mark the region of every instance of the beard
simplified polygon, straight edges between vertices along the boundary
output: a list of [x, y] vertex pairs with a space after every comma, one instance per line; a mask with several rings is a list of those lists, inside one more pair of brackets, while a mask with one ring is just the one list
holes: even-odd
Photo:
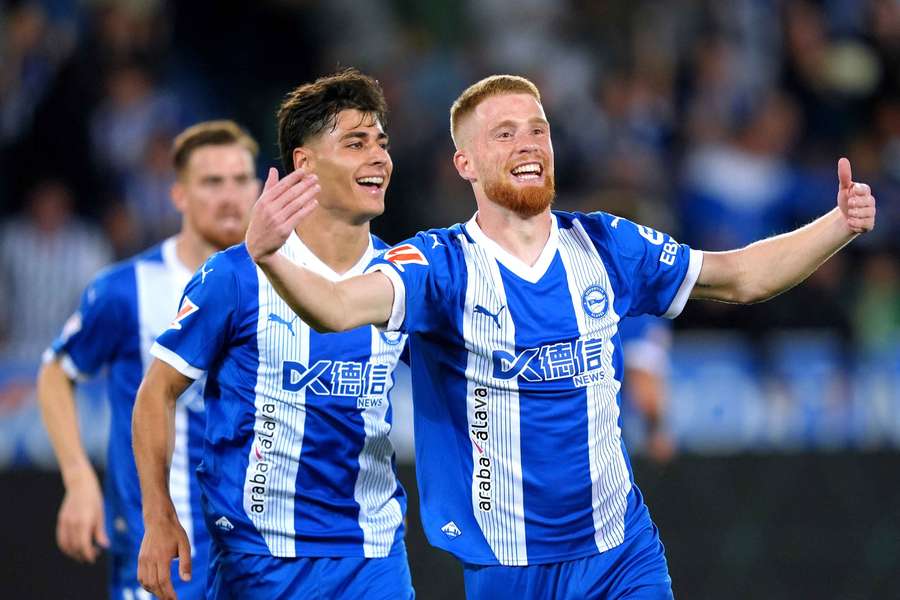
[[488, 199], [501, 206], [510, 210], [523, 218], [533, 217], [541, 213], [551, 205], [555, 196], [555, 187], [552, 175], [547, 175], [544, 180], [544, 184], [539, 186], [529, 185], [518, 187], [503, 178], [499, 178], [485, 183], [484, 191]]

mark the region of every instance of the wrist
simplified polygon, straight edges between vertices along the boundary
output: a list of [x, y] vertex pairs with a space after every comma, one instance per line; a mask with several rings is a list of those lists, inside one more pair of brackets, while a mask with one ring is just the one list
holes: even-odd
[[60, 465], [64, 487], [68, 491], [72, 489], [81, 488], [86, 486], [95, 487], [99, 487], [97, 476], [90, 462], [85, 458], [67, 465]]

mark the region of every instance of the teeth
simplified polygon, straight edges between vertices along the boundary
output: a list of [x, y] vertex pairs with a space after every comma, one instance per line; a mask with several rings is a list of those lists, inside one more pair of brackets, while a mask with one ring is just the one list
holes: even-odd
[[360, 184], [369, 184], [382, 185], [384, 181], [384, 177], [364, 177], [356, 180]]
[[541, 168], [540, 164], [536, 163], [530, 163], [521, 165], [512, 170], [513, 175], [519, 175], [529, 173], [533, 173], [538, 174], [541, 172]]

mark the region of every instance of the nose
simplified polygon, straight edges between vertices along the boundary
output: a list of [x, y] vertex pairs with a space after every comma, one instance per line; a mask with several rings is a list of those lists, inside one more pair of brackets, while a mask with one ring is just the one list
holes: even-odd
[[369, 164], [375, 166], [382, 166], [386, 164], [390, 161], [390, 156], [387, 150], [381, 146], [377, 145], [371, 154]]

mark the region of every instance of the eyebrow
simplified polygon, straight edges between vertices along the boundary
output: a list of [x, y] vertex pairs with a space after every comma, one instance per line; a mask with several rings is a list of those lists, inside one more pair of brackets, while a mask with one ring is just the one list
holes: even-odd
[[[505, 119], [490, 130], [495, 131], [502, 128], [507, 127], [513, 127], [517, 126], [520, 122], [509, 119]], [[530, 125], [538, 124], [548, 126], [549, 126], [549, 122], [545, 119], [540, 117], [533, 117], [526, 122]]]
[[[365, 140], [369, 138], [369, 133], [364, 131], [353, 131], [346, 133], [340, 137], [340, 142], [348, 139], [357, 138]], [[376, 137], [377, 141], [378, 140], [388, 139], [388, 135], [384, 132], [379, 132]]]

